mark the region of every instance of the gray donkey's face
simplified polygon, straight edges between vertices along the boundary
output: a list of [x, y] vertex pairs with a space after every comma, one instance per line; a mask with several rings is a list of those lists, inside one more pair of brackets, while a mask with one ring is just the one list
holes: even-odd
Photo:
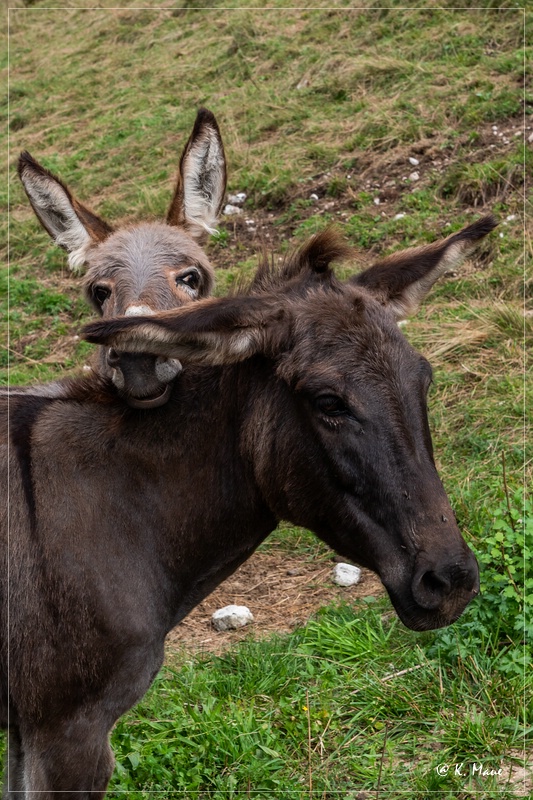
[[[170, 226], [162, 223], [143, 223], [112, 233], [102, 243], [88, 251], [86, 258], [85, 294], [92, 304], [103, 317], [143, 315], [174, 308], [210, 295], [214, 280], [214, 272], [203, 250], [183, 228]], [[118, 353], [114, 348], [100, 348], [97, 370], [105, 374], [110, 374], [117, 387], [125, 394], [130, 404], [139, 407], [151, 407], [163, 404], [170, 394], [171, 382], [181, 371], [181, 363], [175, 359], [155, 358], [149, 355]]]
[[[201, 246], [216, 224], [225, 193], [226, 169], [222, 139], [214, 116], [204, 108], [199, 110], [193, 130], [181, 157], [174, 195], [165, 223], [140, 223], [116, 230], [73, 197], [65, 185], [25, 152], [19, 158], [19, 174], [34, 211], [43, 226], [58, 245], [67, 250], [69, 265], [74, 270], [85, 270], [85, 293], [92, 305], [103, 316], [149, 314], [173, 308], [209, 295], [214, 281], [214, 272]], [[101, 348], [93, 368], [103, 375], [110, 376], [130, 406], [146, 408], [162, 405], [170, 395], [171, 383], [181, 370], [180, 361], [143, 354], [121, 353], [112, 348]]]

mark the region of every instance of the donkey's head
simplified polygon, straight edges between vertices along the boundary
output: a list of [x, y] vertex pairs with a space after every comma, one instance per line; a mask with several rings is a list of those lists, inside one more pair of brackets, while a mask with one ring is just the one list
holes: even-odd
[[441, 242], [388, 257], [344, 284], [336, 280], [327, 262], [343, 250], [329, 233], [316, 237], [275, 277], [264, 270], [248, 295], [207, 300], [188, 308], [150, 318], [111, 321], [89, 325], [90, 340], [211, 365], [247, 361], [240, 366], [240, 385], [250, 384], [251, 393], [240, 429], [244, 449], [263, 497], [276, 515], [312, 529], [339, 552], [379, 574], [401, 619], [411, 628], [422, 630], [451, 624], [479, 589], [477, 563], [460, 533], [434, 464], [426, 403], [432, 373], [428, 362], [409, 345], [396, 322], [415, 310], [436, 279], [456, 264], [496, 223], [489, 216]]
[[[103, 316], [150, 314], [175, 307], [209, 295], [213, 284], [213, 270], [201, 246], [216, 224], [225, 193], [226, 171], [223, 144], [215, 117], [207, 109], [200, 109], [191, 135], [181, 156], [176, 187], [165, 223], [140, 223], [116, 230], [74, 198], [67, 187], [26, 152], [21, 154], [18, 167], [20, 177], [34, 211], [43, 226], [58, 245], [67, 250], [69, 264], [73, 270], [86, 270], [84, 283], [86, 296], [97, 311]], [[118, 352], [112, 348], [101, 349], [97, 365], [98, 371], [111, 377], [128, 402], [137, 407], [150, 407], [163, 404], [168, 398], [172, 381], [182, 368], [177, 359]]]

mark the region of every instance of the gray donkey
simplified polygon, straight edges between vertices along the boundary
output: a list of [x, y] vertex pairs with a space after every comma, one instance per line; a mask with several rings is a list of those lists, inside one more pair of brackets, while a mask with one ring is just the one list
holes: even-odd
[[[144, 314], [170, 309], [209, 295], [213, 284], [214, 272], [202, 247], [209, 233], [213, 232], [223, 202], [226, 185], [226, 164], [223, 144], [216, 119], [209, 110], [202, 108], [198, 111], [193, 130], [181, 156], [174, 194], [165, 223], [157, 222], [136, 223], [116, 230], [72, 196], [66, 185], [42, 166], [27, 151], [21, 154], [18, 165], [19, 175], [36, 216], [56, 243], [68, 252], [68, 263], [73, 270], [85, 270], [84, 291], [91, 304], [104, 317]], [[115, 348], [100, 348], [92, 367], [103, 376], [110, 376], [129, 405], [144, 408], [160, 406], [169, 399], [173, 379], [181, 372], [180, 362], [176, 359], [118, 352]], [[49, 384], [43, 391], [58, 392], [58, 384]]]

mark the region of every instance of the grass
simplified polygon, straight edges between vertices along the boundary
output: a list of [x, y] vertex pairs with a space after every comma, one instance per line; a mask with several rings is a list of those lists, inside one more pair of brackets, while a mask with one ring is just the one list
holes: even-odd
[[[143, 702], [117, 725], [113, 741], [118, 761], [110, 796], [137, 798], [150, 789], [163, 797], [182, 790], [191, 797], [331, 797], [353, 800], [360, 794], [420, 798], [510, 797], [509, 766], [520, 759], [530, 724], [522, 701], [531, 691], [530, 668], [509, 672], [509, 653], [522, 642], [519, 632], [495, 639], [499, 621], [524, 600], [508, 597], [506, 610], [497, 604], [500, 573], [503, 592], [511, 590], [506, 559], [494, 535], [517, 547], [513, 526], [499, 527], [507, 499], [531, 484], [530, 413], [524, 394], [530, 387], [524, 349], [531, 346], [530, 280], [531, 233], [525, 221], [531, 186], [531, 151], [523, 142], [531, 134], [530, 47], [524, 53], [524, 11], [512, 0], [462, 10], [449, 0], [415, 9], [365, 0], [362, 8], [292, 9], [275, 0], [265, 10], [216, 0], [150, 9], [140, 0], [104, 0], [97, 9], [72, 0], [68, 9], [48, 9], [44, 0], [13, 0], [9, 18], [9, 103], [0, 106], [9, 131], [10, 183], [0, 186], [1, 225], [6, 264], [0, 283], [0, 335], [11, 336], [0, 358], [0, 382], [37, 383], [80, 369], [91, 352], [75, 335], [91, 314], [81, 298], [80, 278], [68, 273], [64, 257], [38, 226], [14, 173], [18, 153], [25, 148], [67, 182], [77, 196], [115, 224], [165, 215], [180, 152], [200, 103], [212, 109], [219, 120], [229, 161], [229, 190], [247, 192], [244, 217], [254, 220], [254, 235], [242, 219], [224, 218], [208, 252], [218, 271], [217, 294], [224, 294], [241, 274], [251, 272], [262, 242], [283, 251], [333, 221], [357, 249], [356, 262], [339, 270], [345, 276], [393, 250], [435, 240], [491, 210], [502, 224], [458, 274], [440, 282], [419, 314], [404, 329], [411, 342], [430, 358], [436, 375], [429, 408], [438, 467], [467, 540], [486, 559], [486, 601], [495, 630], [474, 606], [450, 631], [422, 636], [403, 630], [385, 605], [330, 609], [288, 637], [246, 642], [223, 658], [175, 655]], [[324, 546], [307, 532], [284, 525], [263, 546], [313, 559], [325, 556]], [[472, 775], [472, 764], [503, 765], [504, 777]], [[437, 774], [438, 764], [469, 764], [467, 775]]]
[[[508, 780], [513, 759], [521, 748], [523, 732], [522, 676], [498, 674], [489, 655], [480, 651], [475, 659], [428, 657], [428, 651], [438, 639], [438, 634], [417, 635], [405, 630], [381, 602], [357, 607], [330, 608], [292, 635], [260, 642], [249, 639], [224, 657], [176, 655], [142, 703], [119, 723], [112, 736], [118, 764], [110, 796], [119, 797], [112, 789], [128, 790], [128, 796], [140, 798], [139, 787], [162, 794], [181, 790], [189, 797], [356, 797], [357, 793], [375, 790], [378, 772], [384, 797], [409, 786], [407, 797], [424, 798], [428, 791], [438, 791], [443, 797], [464, 798], [477, 791], [489, 798], [494, 790], [502, 799], [513, 796]], [[463, 765], [463, 775], [439, 776], [437, 769], [441, 764]], [[473, 764], [503, 772], [497, 777], [480, 777]]]

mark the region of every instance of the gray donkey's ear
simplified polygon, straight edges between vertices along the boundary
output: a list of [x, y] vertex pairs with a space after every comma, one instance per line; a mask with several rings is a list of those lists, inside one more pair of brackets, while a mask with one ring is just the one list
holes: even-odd
[[174, 196], [167, 215], [167, 222], [172, 225], [185, 227], [198, 242], [203, 243], [209, 233], [213, 233], [222, 207], [226, 188], [226, 162], [223, 144], [218, 125], [214, 115], [204, 107], [198, 111], [192, 133], [182, 153]]
[[412, 248], [392, 254], [350, 279], [351, 283], [364, 287], [375, 295], [377, 299], [392, 310], [399, 321], [415, 312], [426, 295], [440, 276], [458, 266], [468, 253], [474, 249], [481, 239], [496, 227], [497, 221], [492, 215], [488, 215], [443, 240], [422, 247]]
[[87, 252], [90, 246], [104, 240], [113, 230], [108, 224], [74, 198], [67, 187], [55, 176], [39, 164], [26, 150], [20, 155], [18, 163], [18, 173], [35, 214], [56, 244], [66, 250], [69, 255], [68, 262], [72, 270], [80, 270], [84, 265]]

